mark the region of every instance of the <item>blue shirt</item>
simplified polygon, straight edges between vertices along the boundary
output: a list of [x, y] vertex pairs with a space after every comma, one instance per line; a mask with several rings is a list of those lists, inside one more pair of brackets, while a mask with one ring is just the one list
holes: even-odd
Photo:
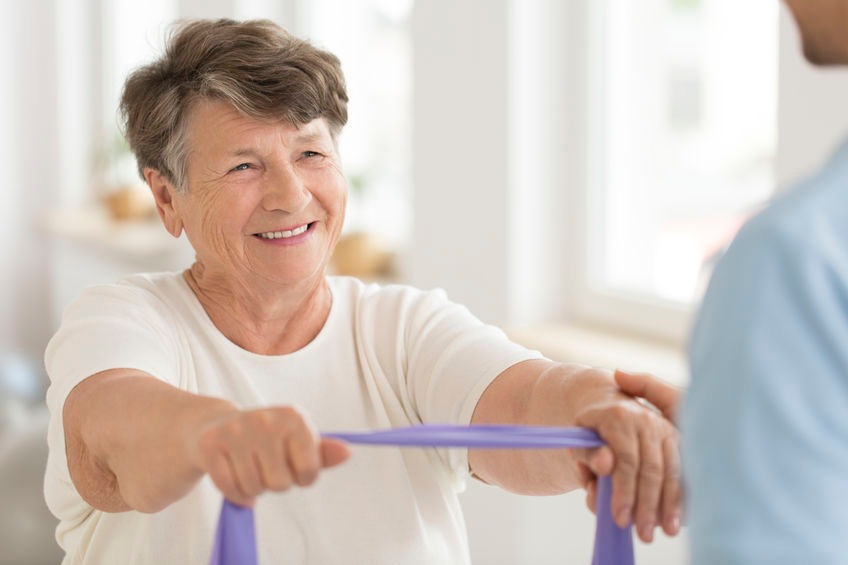
[[692, 565], [780, 564], [848, 564], [848, 146], [846, 142], [816, 175], [778, 199], [744, 226], [716, 268], [693, 331], [690, 347], [691, 384], [682, 411], [683, 454], [687, 493], [687, 521], [690, 530]]

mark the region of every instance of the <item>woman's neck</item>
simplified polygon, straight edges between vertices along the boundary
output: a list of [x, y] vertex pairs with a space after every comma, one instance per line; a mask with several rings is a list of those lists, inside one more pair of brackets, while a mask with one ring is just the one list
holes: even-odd
[[213, 275], [207, 272], [201, 264], [196, 263], [184, 272], [184, 277], [214, 325], [228, 339], [245, 350], [264, 355], [280, 355], [297, 351], [313, 340], [321, 330], [328, 317], [332, 301], [332, 296], [324, 276], [295, 284], [284, 286], [265, 281], [250, 283], [238, 279]]

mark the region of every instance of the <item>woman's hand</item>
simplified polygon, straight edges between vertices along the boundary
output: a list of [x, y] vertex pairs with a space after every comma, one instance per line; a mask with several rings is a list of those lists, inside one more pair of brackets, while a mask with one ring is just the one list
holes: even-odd
[[294, 407], [282, 406], [243, 411], [237, 411], [223, 416], [190, 436], [188, 449], [197, 466], [209, 475], [218, 488], [229, 501], [242, 506], [253, 506], [256, 496], [266, 491], [285, 491], [293, 485], [307, 486], [315, 481], [321, 469], [332, 467], [345, 461], [350, 453], [345, 444], [337, 440], [321, 438], [305, 414]]
[[595, 476], [612, 474], [613, 491], [612, 502], [613, 515], [617, 523], [622, 527], [633, 521], [640, 538], [647, 543], [653, 540], [653, 528], [659, 524], [667, 534], [674, 535], [679, 531], [682, 512], [682, 493], [677, 431], [672, 423], [676, 413], [680, 391], [646, 374], [634, 374], [617, 371], [615, 375], [616, 384], [627, 394], [644, 398], [659, 410], [653, 410], [629, 398], [614, 398], [586, 406], [577, 415], [577, 424], [596, 429], [608, 445], [596, 450], [585, 450], [578, 454], [587, 491], [587, 503], [594, 511], [596, 493]]

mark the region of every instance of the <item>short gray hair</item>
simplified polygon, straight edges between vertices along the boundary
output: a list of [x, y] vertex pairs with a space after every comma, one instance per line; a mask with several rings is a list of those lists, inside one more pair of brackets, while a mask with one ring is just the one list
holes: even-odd
[[344, 78], [339, 61], [334, 55], [292, 35], [271, 21], [259, 20], [240, 22], [227, 19], [213, 20], [192, 20], [178, 23], [168, 40], [162, 57], [130, 74], [123, 88], [120, 109], [124, 133], [136, 158], [140, 175], [146, 167], [158, 170], [180, 191], [186, 190], [187, 146], [186, 140], [188, 115], [197, 100], [219, 100], [228, 103], [247, 116], [264, 121], [283, 121], [299, 127], [321, 116], [326, 119], [334, 139], [347, 121], [347, 97]]

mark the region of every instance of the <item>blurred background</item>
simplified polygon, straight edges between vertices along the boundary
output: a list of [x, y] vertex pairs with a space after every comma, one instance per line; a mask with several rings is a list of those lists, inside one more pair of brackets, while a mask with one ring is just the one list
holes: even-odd
[[[349, 216], [334, 264], [335, 272], [446, 289], [450, 297], [551, 358], [650, 371], [671, 382], [685, 385], [685, 334], [714, 261], [742, 223], [774, 194], [816, 166], [848, 130], [848, 78], [844, 73], [812, 69], [802, 61], [793, 24], [781, 3], [720, 0], [155, 0], [34, 0], [25, 3], [2, 0], [0, 59], [4, 73], [0, 97], [0, 265], [0, 559], [0, 563], [57, 563], [60, 558], [51, 534], [54, 525], [41, 499], [41, 475], [45, 456], [42, 353], [68, 302], [88, 284], [112, 281], [130, 272], [182, 269], [192, 261], [187, 242], [173, 239], [162, 230], [117, 127], [117, 101], [125, 74], [158, 54], [171, 21], [189, 17], [269, 18], [339, 55], [350, 87], [350, 121], [340, 141], [350, 188]], [[488, 564], [589, 562], [594, 523], [579, 493], [555, 498], [519, 498], [473, 483], [464, 497], [474, 562]], [[640, 564], [684, 563], [684, 536], [636, 548]]]

